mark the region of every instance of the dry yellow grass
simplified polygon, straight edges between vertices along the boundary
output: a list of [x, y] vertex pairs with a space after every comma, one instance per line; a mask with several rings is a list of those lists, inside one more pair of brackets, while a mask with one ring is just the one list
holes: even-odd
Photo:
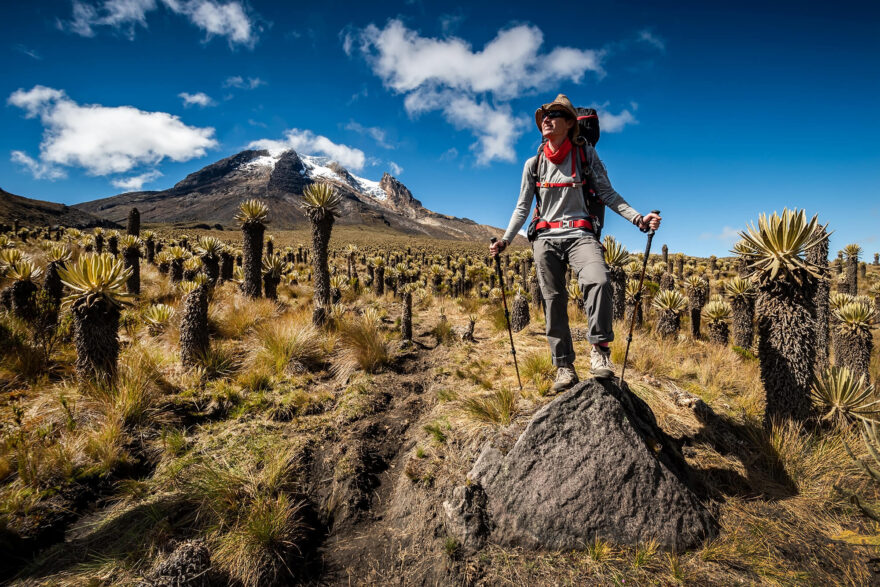
[[[652, 407], [662, 427], [675, 437], [705, 435], [708, 439], [695, 441], [686, 453], [689, 463], [720, 498], [715, 504], [723, 530], [721, 536], [697, 551], [678, 556], [648, 555], [650, 548], [621, 548], [598, 542], [581, 553], [536, 553], [490, 547], [480, 554], [480, 579], [488, 584], [509, 585], [546, 584], [727, 584], [736, 582], [778, 584], [863, 584], [871, 577], [865, 561], [872, 549], [864, 546], [860, 555], [834, 538], [857, 526], [872, 532], [838, 486], [877, 498], [880, 494], [846, 453], [844, 441], [864, 459], [868, 455], [854, 431], [812, 431], [788, 423], [765, 433], [761, 426], [763, 395], [757, 363], [727, 348], [685, 337], [662, 345], [646, 331], [636, 331], [630, 352], [627, 382]], [[452, 362], [461, 367], [438, 371], [436, 383], [437, 404], [422, 420], [426, 426], [423, 443], [431, 443], [432, 423], [444, 422], [444, 442], [434, 446], [444, 465], [436, 474], [439, 486], [461, 484], [482, 443], [491, 435], [491, 426], [477, 426], [456, 407], [462, 402], [485, 397], [487, 381], [491, 391], [516, 383], [506, 333], [478, 325], [478, 345], [463, 345]], [[519, 404], [518, 421], [523, 422], [550, 399], [541, 397], [541, 387], [532, 378], [547, 351], [539, 325], [534, 324], [514, 337], [519, 357], [526, 357], [525, 397]], [[730, 428], [709, 432], [690, 407], [678, 405], [675, 398], [680, 389], [701, 398]], [[619, 369], [625, 343], [623, 325], [618, 323], [612, 352]], [[588, 345], [577, 342], [579, 373], [588, 372]], [[739, 446], [738, 454], [722, 443], [725, 434]], [[487, 365], [500, 366], [500, 371], [488, 377]], [[463, 317], [451, 313], [453, 323]]]
[[381, 322], [376, 315], [361, 314], [340, 319], [337, 323], [338, 344], [338, 352], [333, 361], [332, 371], [340, 382], [347, 382], [356, 369], [360, 369], [368, 373], [373, 373], [384, 367], [390, 360], [390, 351], [385, 334], [381, 329]]
[[228, 283], [216, 289], [212, 302], [209, 306], [209, 322], [219, 337], [229, 339], [241, 339], [259, 325], [278, 316], [280, 312], [277, 304], [271, 300], [260, 298], [252, 300], [241, 294], [234, 283]]
[[325, 358], [322, 349], [323, 342], [320, 332], [311, 324], [310, 317], [302, 313], [298, 315], [288, 314], [258, 326], [248, 345], [252, 347], [249, 365], [256, 365], [272, 369], [276, 375], [280, 376], [290, 373], [301, 373], [320, 366]]
[[[158, 301], [179, 308], [179, 291], [152, 266], [141, 266], [144, 291], [123, 330], [119, 382], [105, 389], [83, 389], [65, 375], [75, 355], [67, 342], [59, 348], [51, 377], [31, 383], [16, 378], [0, 403], [0, 415], [6, 423], [0, 444], [0, 517], [14, 524], [46, 504], [58, 486], [69, 488], [120, 475], [134, 462], [148, 471], [142, 479], [121, 478], [111, 504], [72, 530], [73, 540], [49, 550], [31, 567], [52, 584], [134, 584], [174, 538], [191, 534], [208, 539], [217, 565], [242, 584], [261, 584], [273, 577], [290, 578], [284, 565], [300, 540], [302, 529], [300, 457], [309, 451], [351, 441], [351, 451], [327, 475], [341, 488], [364, 466], [355, 459], [372, 434], [382, 434], [381, 412], [407, 391], [399, 382], [416, 379], [425, 386], [404, 436], [392, 438], [423, 466], [388, 468], [397, 491], [408, 472], [417, 471], [406, 507], [441, 503], [453, 486], [463, 483], [480, 449], [507, 425], [522, 426], [544, 404], [552, 375], [541, 315], [514, 337], [525, 389], [518, 393], [506, 330], [499, 318], [500, 301], [457, 302], [441, 292], [413, 296], [415, 349], [397, 354], [400, 302], [391, 296], [345, 290], [337, 330], [318, 332], [309, 326], [311, 289], [306, 282], [279, 288], [280, 301], [246, 299], [231, 282], [215, 289], [209, 307], [211, 333], [221, 352], [240, 355], [241, 369], [208, 375], [206, 368], [184, 369], [179, 365], [179, 315], [155, 337], [137, 319], [143, 309]], [[810, 430], [785, 423], [767, 432], [759, 425], [764, 402], [756, 362], [726, 348], [685, 337], [660, 344], [646, 328], [635, 333], [626, 377], [633, 391], [650, 404], [662, 428], [684, 443], [687, 461], [704, 484], [722, 528], [721, 536], [697, 550], [676, 556], [660, 552], [650, 543], [624, 548], [597, 539], [576, 552], [538, 553], [490, 546], [476, 555], [453, 561], [456, 581], [496, 585], [603, 584], [867, 584], [872, 578], [866, 562], [877, 548], [843, 543], [846, 531], [873, 537], [880, 529], [850, 502], [856, 494], [869, 506], [880, 500], [880, 491], [847, 454], [844, 442], [862, 459], [870, 458], [853, 430]], [[375, 583], [402, 582], [447, 556], [457, 556], [455, 544], [433, 536], [373, 564]], [[339, 226], [334, 229], [333, 250], [355, 241], [366, 256], [391, 249], [433, 252], [485, 255], [485, 246], [393, 237]], [[309, 242], [307, 231], [274, 232], [276, 249]], [[469, 315], [478, 315], [474, 342], [460, 342], [451, 329], [466, 326]], [[336, 353], [349, 354], [343, 379], [323, 368]], [[583, 379], [589, 372], [589, 345], [577, 341], [577, 368]], [[618, 323], [611, 353], [619, 367], [623, 352], [625, 327]], [[709, 422], [691, 406], [694, 395], [704, 401], [714, 415]], [[442, 346], [429, 334], [442, 324], [450, 334]], [[571, 303], [571, 324], [583, 327], [583, 313]], [[371, 432], [354, 443], [348, 435], [362, 426]], [[241, 242], [237, 230], [219, 235], [229, 243]], [[875, 352], [871, 376], [880, 377], [880, 360]], [[344, 258], [337, 254], [338, 275], [345, 272]], [[3, 360], [2, 370], [22, 369]], [[185, 230], [192, 240], [201, 231]], [[200, 518], [185, 515], [197, 508]]]

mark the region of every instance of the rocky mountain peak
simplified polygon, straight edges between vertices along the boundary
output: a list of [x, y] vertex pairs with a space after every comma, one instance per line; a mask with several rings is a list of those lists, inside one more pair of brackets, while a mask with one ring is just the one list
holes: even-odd
[[308, 176], [305, 165], [297, 153], [291, 149], [282, 153], [275, 163], [267, 185], [268, 190], [273, 193], [292, 193], [301, 194], [304, 188], [313, 181]]
[[414, 217], [424, 210], [420, 201], [414, 198], [409, 189], [393, 176], [386, 172], [383, 175], [379, 183], [380, 188], [388, 195], [387, 203], [396, 210], [406, 213], [412, 217]]
[[342, 181], [351, 187], [356, 190], [360, 190], [361, 187], [355, 177], [345, 168], [337, 162], [333, 161], [326, 166], [340, 177]]
[[240, 168], [242, 166], [260, 157], [265, 157], [270, 154], [265, 150], [245, 150], [235, 155], [225, 158], [188, 175], [173, 187], [178, 191], [201, 191]]

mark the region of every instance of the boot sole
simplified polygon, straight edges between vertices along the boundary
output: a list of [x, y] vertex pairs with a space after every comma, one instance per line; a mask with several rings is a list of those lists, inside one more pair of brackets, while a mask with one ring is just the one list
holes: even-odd
[[591, 370], [591, 374], [597, 379], [607, 379], [611, 378], [615, 375], [612, 370], [607, 368], [599, 368], [601, 369]]
[[558, 388], [554, 387], [551, 387], [551, 393], [557, 394], [572, 388], [580, 381], [575, 379], [574, 381], [567, 385]]

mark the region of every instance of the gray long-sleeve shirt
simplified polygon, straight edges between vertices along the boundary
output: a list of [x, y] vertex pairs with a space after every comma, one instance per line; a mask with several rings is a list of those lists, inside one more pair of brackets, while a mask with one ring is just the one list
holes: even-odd
[[[535, 182], [558, 183], [576, 183], [582, 181], [580, 165], [576, 166], [574, 180], [571, 175], [571, 157], [578, 157], [579, 146], [575, 145], [569, 155], [558, 165], [551, 162], [545, 157], [534, 156], [526, 161], [523, 171], [520, 195], [503, 239], [510, 243], [521, 228], [530, 214], [534, 196], [539, 195], [539, 213], [542, 220], [554, 222], [563, 220], [586, 219], [590, 217], [585, 203], [581, 186], [567, 187], [537, 188]], [[590, 168], [592, 174], [591, 183], [598, 197], [610, 208], [632, 223], [641, 217], [614, 189], [608, 179], [606, 171], [594, 148], [585, 144], [586, 161], [583, 166]], [[537, 238], [563, 238], [584, 236], [588, 231], [582, 228], [551, 228], [541, 233]], [[533, 172], [536, 158], [538, 163], [537, 174]]]

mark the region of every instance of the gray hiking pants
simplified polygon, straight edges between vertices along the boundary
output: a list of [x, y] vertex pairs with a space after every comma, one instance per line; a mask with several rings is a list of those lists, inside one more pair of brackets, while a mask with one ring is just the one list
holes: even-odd
[[609, 342], [613, 340], [613, 299], [612, 286], [609, 280], [602, 247], [592, 234], [578, 238], [540, 239], [534, 241], [533, 250], [537, 276], [545, 304], [546, 332], [554, 366], [573, 364], [575, 355], [569, 324], [567, 307], [568, 301], [567, 284], [565, 280], [567, 263], [571, 266], [572, 274], [576, 275], [584, 303], [584, 309], [588, 318], [588, 341], [592, 343]]

